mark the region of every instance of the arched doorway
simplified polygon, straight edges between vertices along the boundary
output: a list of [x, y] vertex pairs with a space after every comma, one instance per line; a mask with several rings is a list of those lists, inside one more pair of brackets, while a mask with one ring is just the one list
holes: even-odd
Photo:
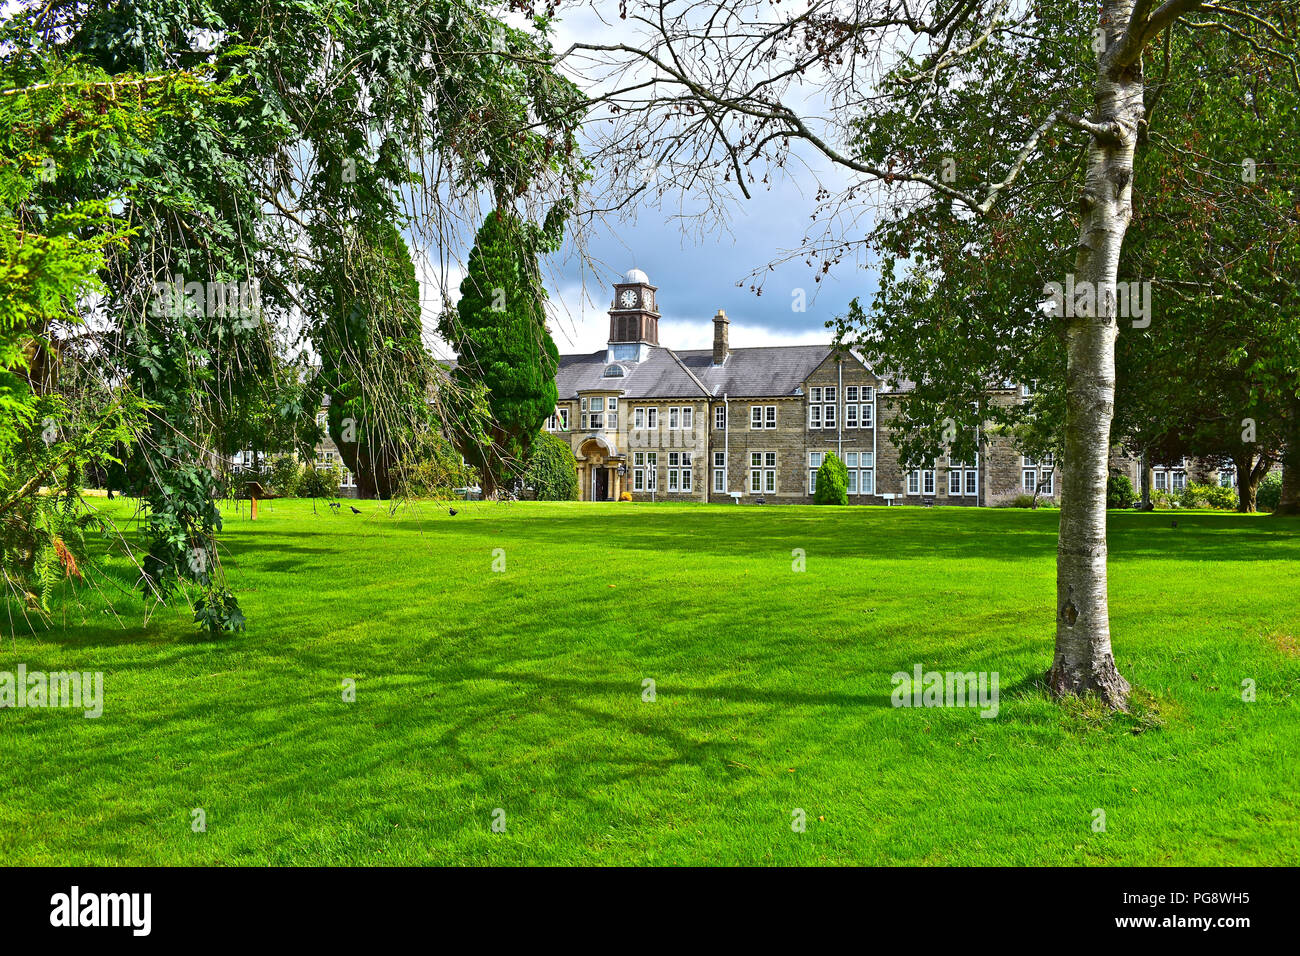
[[581, 500], [598, 501], [617, 500], [622, 490], [618, 470], [624, 459], [608, 441], [600, 436], [592, 436], [584, 441], [579, 449], [578, 462]]

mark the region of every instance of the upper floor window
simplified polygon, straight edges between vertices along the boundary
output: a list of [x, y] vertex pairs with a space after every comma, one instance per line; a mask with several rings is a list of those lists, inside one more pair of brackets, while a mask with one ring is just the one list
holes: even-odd
[[715, 408], [714, 428], [721, 430], [726, 428], [726, 406], [722, 405]]
[[617, 377], [624, 377], [626, 373], [624, 368], [621, 365], [613, 364], [606, 367], [603, 372], [603, 377], [608, 377], [612, 378]]

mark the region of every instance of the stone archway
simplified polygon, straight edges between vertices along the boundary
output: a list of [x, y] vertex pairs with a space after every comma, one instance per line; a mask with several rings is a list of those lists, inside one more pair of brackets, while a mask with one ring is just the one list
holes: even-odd
[[589, 501], [608, 500], [617, 500], [622, 490], [618, 468], [624, 457], [618, 454], [615, 448], [603, 436], [593, 435], [582, 442], [579, 448], [578, 462], [580, 493], [580, 499]]

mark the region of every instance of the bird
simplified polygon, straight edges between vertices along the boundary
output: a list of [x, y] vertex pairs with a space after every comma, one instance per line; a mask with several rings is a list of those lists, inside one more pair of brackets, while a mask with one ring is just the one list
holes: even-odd
[[333, 511], [337, 512], [340, 508], [340, 502], [330, 502], [329, 506]]
[[1178, 524], [1177, 520], [1173, 520], [1171, 523], [1171, 527], [1173, 528], [1177, 528]]
[[349, 506], [351, 511], [355, 514], [361, 514], [362, 512], [358, 509], [353, 506]]
[[449, 513], [451, 516], [455, 516], [458, 512], [455, 508], [449, 508]]

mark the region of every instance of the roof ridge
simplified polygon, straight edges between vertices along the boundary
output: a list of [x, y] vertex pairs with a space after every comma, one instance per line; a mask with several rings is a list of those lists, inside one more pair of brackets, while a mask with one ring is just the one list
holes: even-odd
[[707, 396], [711, 397], [714, 393], [708, 388], [703, 383], [682, 360], [673, 349], [661, 346], [669, 354], [678, 365], [701, 390]]

